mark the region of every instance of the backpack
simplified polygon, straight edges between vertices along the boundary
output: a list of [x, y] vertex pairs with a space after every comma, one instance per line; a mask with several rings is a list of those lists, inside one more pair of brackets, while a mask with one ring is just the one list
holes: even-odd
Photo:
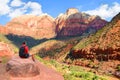
[[21, 46], [23, 47], [20, 47], [19, 52], [19, 56], [24, 56], [25, 46]]

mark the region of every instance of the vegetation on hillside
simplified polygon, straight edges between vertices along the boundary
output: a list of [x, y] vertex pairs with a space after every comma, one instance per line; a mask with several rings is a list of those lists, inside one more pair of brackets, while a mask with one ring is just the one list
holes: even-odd
[[41, 57], [47, 57], [45, 56], [53, 57], [57, 54], [59, 54], [66, 45], [67, 44], [61, 41], [56, 40], [52, 39], [54, 40], [49, 40], [40, 44], [38, 44], [38, 45], [33, 47], [30, 52], [32, 53], [36, 53]]
[[96, 32], [95, 34], [91, 34], [91, 35], [81, 40], [80, 41], [77, 45], [73, 47], [73, 50], [78, 49], [80, 49], [84, 48], [88, 45], [92, 43], [97, 43], [99, 39], [102, 35], [105, 35], [110, 28], [111, 27], [104, 26], [106, 27], [104, 27]]
[[107, 80], [107, 78], [105, 78], [105, 77], [94, 74], [95, 73], [85, 71], [85, 69], [81, 68], [83, 67], [77, 66], [67, 65], [63, 63], [58, 63], [57, 61], [53, 60], [46, 61], [41, 58], [38, 56], [35, 57], [41, 62], [49, 67], [56, 69], [55, 70], [59, 72], [63, 75], [65, 80]]
[[[77, 49], [81, 49], [86, 47], [90, 44], [92, 43], [96, 43], [100, 44], [103, 43], [99, 41], [100, 38], [104, 39], [105, 38], [107, 33], [114, 27], [118, 27], [119, 25], [119, 23], [117, 23], [120, 19], [120, 13], [114, 17], [111, 21], [112, 22], [107, 23], [103, 28], [99, 30], [94, 34], [93, 34], [88, 37], [83, 39], [75, 46], [74, 46], [73, 50]], [[118, 25], [117, 26], [117, 24], [118, 24]], [[119, 36], [119, 33], [118, 34]], [[112, 35], [112, 34], [111, 33], [111, 35]], [[114, 37], [115, 37], [115, 36], [114, 35]], [[103, 46], [102, 45], [102, 47], [103, 47]]]
[[13, 44], [13, 42], [6, 38], [6, 36], [2, 34], [0, 34], [0, 42], [2, 42], [7, 43], [10, 47], [15, 53], [19, 51], [18, 50], [17, 46]]

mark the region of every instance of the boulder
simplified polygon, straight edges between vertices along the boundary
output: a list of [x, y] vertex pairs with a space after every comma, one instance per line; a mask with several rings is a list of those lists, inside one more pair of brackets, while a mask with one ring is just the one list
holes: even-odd
[[11, 75], [9, 76], [16, 77], [26, 77], [39, 75], [40, 73], [39, 67], [37, 66], [35, 62], [34, 62], [30, 59], [25, 59], [17, 57], [12, 58], [7, 64], [6, 69], [9, 73]]
[[9, 76], [10, 76], [9, 79], [10, 80], [64, 80], [63, 75], [62, 77], [59, 73], [52, 69], [47, 67], [38, 61], [36, 59], [35, 62], [30, 58], [25, 59], [21, 58], [17, 57], [19, 56], [15, 56], [7, 63], [6, 68], [6, 70]]

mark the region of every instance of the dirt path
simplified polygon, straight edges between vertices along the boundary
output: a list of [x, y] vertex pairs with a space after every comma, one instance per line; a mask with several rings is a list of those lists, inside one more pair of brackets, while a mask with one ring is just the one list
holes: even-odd
[[9, 76], [6, 71], [6, 64], [0, 63], [0, 79], [5, 80], [9, 80]]

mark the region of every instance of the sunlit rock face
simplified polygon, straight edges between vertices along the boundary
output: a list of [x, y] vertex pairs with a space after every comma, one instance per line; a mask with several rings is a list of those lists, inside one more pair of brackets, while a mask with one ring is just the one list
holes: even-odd
[[55, 21], [56, 21], [56, 30], [57, 36], [75, 36], [80, 35], [86, 32], [93, 32], [97, 31], [97, 30], [102, 28], [102, 27], [108, 22], [102, 19], [98, 16], [91, 16], [85, 13], [82, 13], [78, 11], [78, 10], [74, 8], [71, 8], [67, 10], [65, 14], [61, 14], [57, 17]]
[[0, 26], [0, 34], [3, 33], [5, 34], [8, 33], [8, 30], [6, 29], [7, 28], [1, 25]]
[[70, 8], [66, 11], [66, 15], [69, 15], [74, 14], [79, 12], [79, 10], [75, 8]]
[[[39, 16], [29, 15], [25, 15], [17, 17], [13, 19], [8, 23], [5, 25], [6, 31], [5, 33], [7, 34], [10, 33], [18, 35], [22, 35], [34, 37], [39, 38], [52, 38], [56, 36], [55, 31], [55, 22], [54, 18], [53, 18], [50, 16], [46, 14], [44, 14]], [[3, 33], [4, 33], [4, 31], [0, 31]]]

